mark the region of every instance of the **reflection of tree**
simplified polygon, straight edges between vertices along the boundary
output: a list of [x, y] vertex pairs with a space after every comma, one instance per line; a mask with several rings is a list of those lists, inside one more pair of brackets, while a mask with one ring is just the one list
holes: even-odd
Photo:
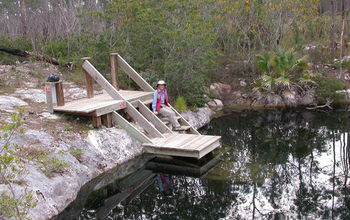
[[[313, 115], [311, 120], [301, 114], [290, 114], [286, 113], [282, 117], [278, 117], [262, 115], [255, 117], [250, 115], [243, 118], [239, 116], [231, 116], [220, 121], [220, 126], [227, 124], [229, 129], [221, 131], [225, 138], [224, 142], [237, 148], [239, 148], [231, 152], [233, 154], [237, 153], [249, 157], [250, 164], [242, 165], [246, 160], [238, 159], [242, 167], [254, 167], [254, 162], [259, 169], [255, 172], [260, 172], [260, 176], [254, 175], [251, 171], [249, 177], [254, 184], [261, 182], [261, 178], [269, 177], [270, 181], [268, 190], [262, 192], [265, 189], [259, 190], [266, 195], [272, 207], [275, 209], [281, 208], [280, 202], [284, 188], [292, 186], [295, 194], [294, 203], [298, 211], [298, 218], [305, 216], [326, 216], [328, 212], [334, 209], [325, 205], [329, 199], [334, 197], [326, 182], [319, 183], [318, 177], [322, 171], [322, 165], [317, 158], [329, 150], [333, 151], [335, 147], [331, 148], [327, 147], [327, 143], [333, 140], [340, 142], [331, 132], [336, 131], [342, 133], [348, 137], [347, 129], [349, 128], [349, 123], [345, 114], [335, 114], [331, 115], [319, 114]], [[348, 196], [348, 192], [343, 192], [344, 198], [343, 204], [337, 204], [336, 216], [341, 215], [341, 209], [345, 210], [349, 207], [349, 203], [345, 201]], [[348, 165], [343, 162], [344, 183], [347, 182], [347, 172]], [[348, 146], [342, 147], [343, 155], [349, 155], [349, 151]], [[256, 215], [255, 211], [256, 203], [254, 192], [252, 214]], [[339, 176], [332, 177], [332, 171], [328, 175], [330, 180], [336, 180]], [[341, 194], [339, 188], [335, 187], [335, 197]], [[335, 153], [331, 153], [335, 158], [339, 158]], [[242, 176], [235, 176], [236, 180], [242, 178]], [[218, 127], [218, 125], [212, 125], [213, 128]], [[349, 160], [343, 157], [342, 161]], [[335, 160], [334, 163], [340, 162]]]

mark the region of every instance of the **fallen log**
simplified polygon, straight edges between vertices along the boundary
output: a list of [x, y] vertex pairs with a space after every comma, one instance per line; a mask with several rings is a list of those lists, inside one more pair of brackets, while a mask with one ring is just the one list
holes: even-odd
[[35, 53], [33, 52], [24, 51], [16, 49], [0, 48], [0, 52], [4, 52], [15, 56], [25, 57], [26, 58], [33, 57], [37, 60], [39, 61], [43, 61], [54, 65], [59, 65], [59, 61], [56, 59], [52, 57]]

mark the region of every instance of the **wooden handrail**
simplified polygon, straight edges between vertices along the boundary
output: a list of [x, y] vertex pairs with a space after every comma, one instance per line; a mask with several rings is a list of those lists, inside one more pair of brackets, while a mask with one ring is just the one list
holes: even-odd
[[125, 72], [129, 77], [133, 79], [138, 86], [145, 91], [151, 92], [155, 91], [154, 90], [151, 85], [140, 76], [125, 60], [118, 54], [118, 64]]
[[103, 89], [105, 89], [108, 94], [113, 98], [117, 100], [125, 100], [122, 96], [117, 90], [116, 88], [112, 86], [92, 64], [87, 60], [85, 60], [82, 67]]

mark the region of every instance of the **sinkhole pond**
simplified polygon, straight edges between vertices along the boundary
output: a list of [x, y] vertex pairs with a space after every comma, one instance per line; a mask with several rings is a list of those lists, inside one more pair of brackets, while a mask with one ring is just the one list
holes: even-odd
[[350, 182], [349, 178], [350, 150], [350, 114], [345, 110], [340, 109], [330, 112], [315, 112], [298, 110], [288, 111], [251, 111], [236, 113], [232, 112], [213, 121], [200, 131], [204, 134], [221, 135], [223, 145], [221, 149], [199, 161], [166, 158], [154, 159], [148, 155], [137, 158], [93, 180], [82, 188], [76, 200], [64, 211], [56, 219], [160, 219], [164, 220], [183, 219], [288, 219], [350, 219]]

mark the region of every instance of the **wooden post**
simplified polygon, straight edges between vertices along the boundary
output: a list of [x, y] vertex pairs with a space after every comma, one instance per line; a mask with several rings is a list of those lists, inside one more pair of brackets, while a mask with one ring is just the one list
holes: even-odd
[[[84, 74], [85, 72], [86, 83], [87, 97], [90, 98], [94, 97], [93, 80], [93, 78], [89, 75], [90, 74], [86, 72], [84, 68], [83, 67]], [[80, 58], [84, 61], [89, 60], [92, 58], [88, 57]]]
[[56, 92], [57, 102], [57, 106], [64, 106], [65, 103], [64, 98], [63, 85], [62, 81], [58, 81], [60, 82], [55, 83]]
[[120, 89], [118, 71], [118, 53], [111, 53], [110, 56], [110, 63], [111, 71], [112, 81], [112, 85], [118, 90]]
[[101, 127], [102, 123], [101, 121], [101, 117], [99, 116], [95, 117], [97, 116], [92, 116], [92, 124], [94, 128], [98, 128]]
[[112, 127], [112, 117], [111, 113], [109, 113], [101, 116], [102, 120], [102, 124], [106, 127], [108, 128]]

